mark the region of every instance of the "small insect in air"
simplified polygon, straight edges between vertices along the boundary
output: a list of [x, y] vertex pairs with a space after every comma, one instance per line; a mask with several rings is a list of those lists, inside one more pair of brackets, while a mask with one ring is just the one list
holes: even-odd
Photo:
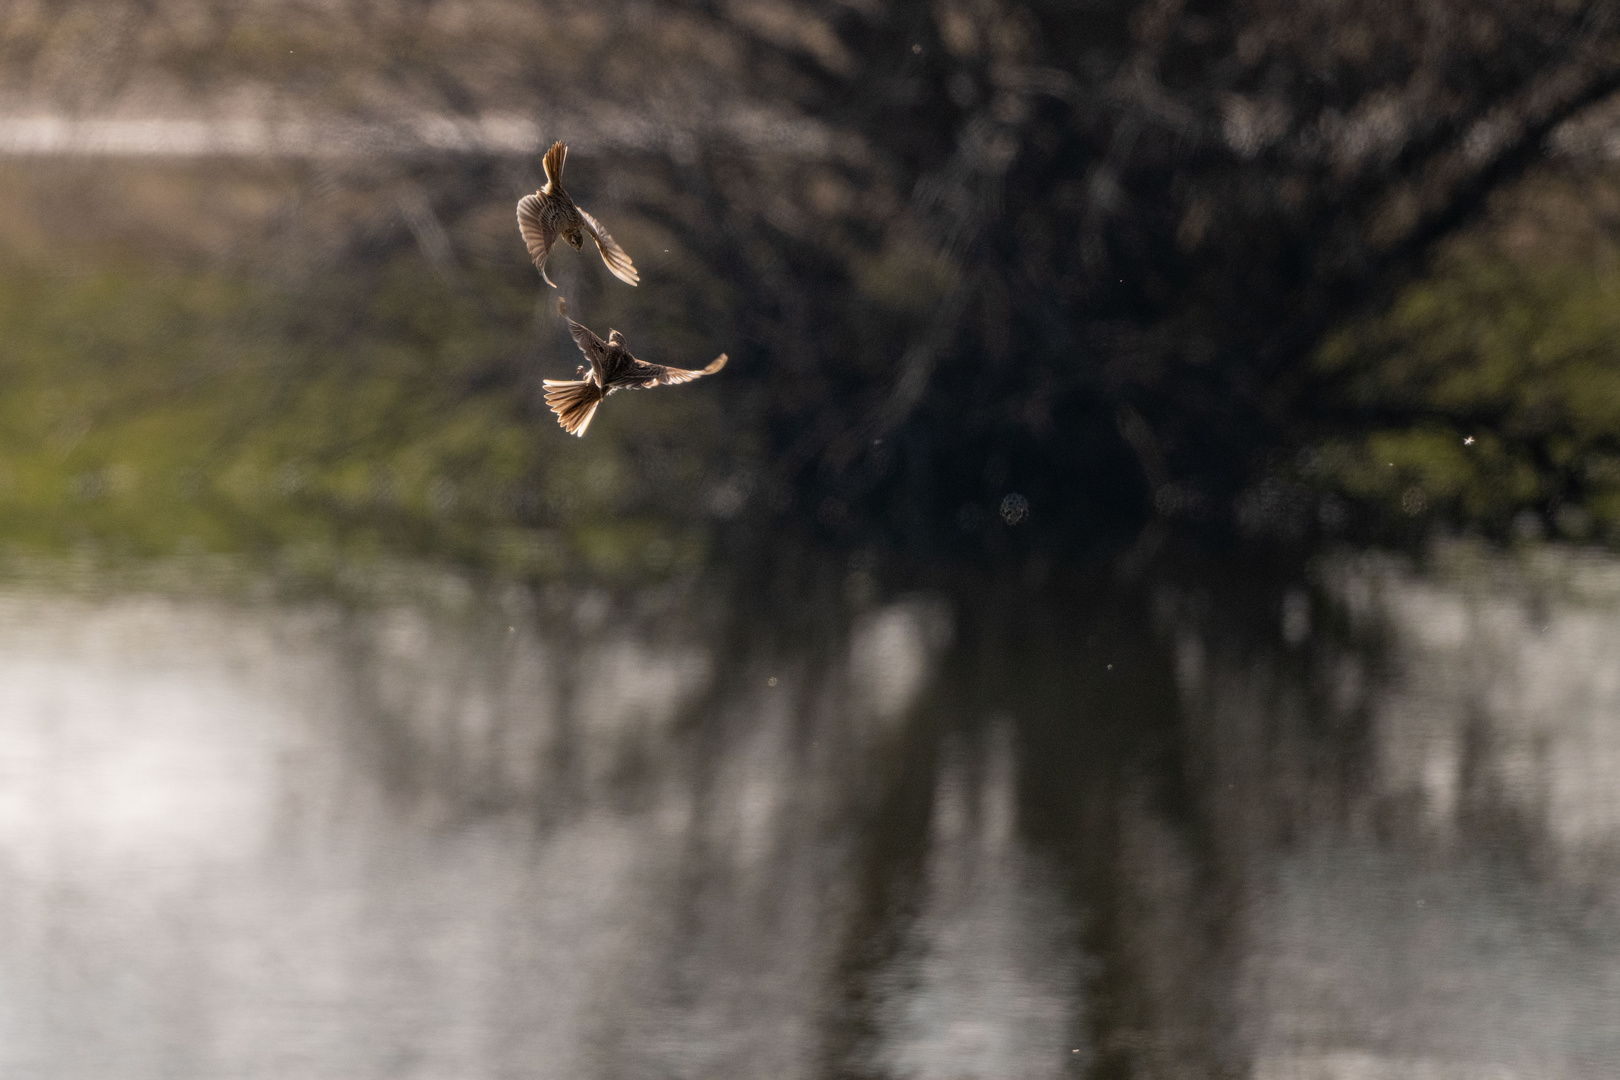
[[638, 285], [639, 276], [630, 258], [594, 217], [575, 205], [560, 183], [568, 147], [558, 140], [547, 150], [542, 162], [546, 177], [546, 185], [533, 194], [524, 196], [516, 206], [520, 231], [532, 260], [547, 284], [556, 287], [545, 272], [547, 259], [559, 235], [577, 251], [582, 249], [584, 236], [587, 232], [594, 240], [607, 267], [619, 279], [631, 285]]
[[567, 432], [583, 437], [602, 399], [622, 388], [647, 388], [685, 383], [719, 371], [728, 361], [724, 352], [703, 369], [681, 369], [647, 362], [632, 356], [618, 330], [611, 330], [605, 342], [586, 327], [568, 317], [565, 299], [559, 297], [558, 310], [568, 323], [574, 341], [589, 362], [589, 368], [582, 364], [577, 372], [581, 377], [575, 380], [544, 380], [546, 402]]

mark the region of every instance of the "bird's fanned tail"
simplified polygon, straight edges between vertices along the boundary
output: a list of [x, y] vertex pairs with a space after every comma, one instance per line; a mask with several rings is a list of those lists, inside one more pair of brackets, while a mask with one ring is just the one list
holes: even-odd
[[546, 174], [547, 182], [545, 190], [549, 193], [555, 188], [559, 188], [567, 152], [567, 146], [562, 141], [555, 141], [548, 149], [544, 155], [542, 164]]
[[546, 403], [557, 416], [561, 427], [570, 434], [583, 437], [604, 395], [601, 389], [590, 379], [573, 381], [544, 380]]

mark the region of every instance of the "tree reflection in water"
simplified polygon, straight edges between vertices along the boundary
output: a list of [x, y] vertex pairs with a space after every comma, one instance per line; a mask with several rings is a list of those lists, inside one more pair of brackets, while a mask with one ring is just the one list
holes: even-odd
[[832, 573], [803, 588], [790, 626], [745, 601], [700, 600], [677, 585], [630, 594], [504, 589], [429, 574], [365, 600], [244, 601], [199, 595], [8, 588], [0, 605], [0, 1016], [4, 1072], [29, 1076], [901, 1076], [1602, 1077], [1620, 1065], [1620, 917], [1614, 894], [1620, 571], [1609, 558], [1482, 556], [1455, 549], [1421, 572], [1391, 560], [1339, 557], [1294, 583], [1233, 567], [1144, 582], [988, 580], [873, 600]]

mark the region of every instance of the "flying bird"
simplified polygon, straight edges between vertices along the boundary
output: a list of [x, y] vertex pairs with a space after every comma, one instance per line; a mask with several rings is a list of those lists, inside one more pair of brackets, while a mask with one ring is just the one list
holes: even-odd
[[568, 147], [558, 140], [550, 146], [542, 160], [547, 182], [544, 187], [520, 200], [517, 209], [519, 227], [531, 258], [547, 284], [556, 287], [546, 274], [545, 265], [549, 254], [559, 235], [576, 250], [582, 249], [584, 233], [589, 233], [594, 240], [608, 269], [621, 280], [633, 286], [638, 284], [639, 276], [628, 255], [593, 217], [575, 204], [562, 187], [561, 178]]
[[586, 327], [568, 317], [565, 300], [559, 297], [558, 310], [568, 323], [574, 341], [589, 362], [589, 368], [582, 364], [575, 373], [582, 377], [572, 381], [544, 380], [545, 400], [566, 432], [583, 437], [602, 399], [621, 388], [643, 388], [682, 384], [719, 371], [728, 361], [724, 352], [703, 369], [681, 369], [641, 361], [630, 353], [619, 331], [612, 330], [605, 342]]

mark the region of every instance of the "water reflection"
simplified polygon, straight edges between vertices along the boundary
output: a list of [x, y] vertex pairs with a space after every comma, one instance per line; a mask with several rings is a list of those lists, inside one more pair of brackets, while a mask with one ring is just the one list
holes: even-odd
[[1179, 674], [1199, 755], [1208, 819], [1217, 828], [1215, 873], [1231, 882], [1237, 901], [1221, 929], [1234, 940], [1227, 967], [1240, 1010], [1233, 1028], [1260, 1078], [1609, 1076], [1620, 1062], [1620, 1037], [1611, 1021], [1620, 1006], [1620, 908], [1614, 884], [1620, 780], [1610, 766], [1620, 745], [1619, 605], [1613, 558], [1546, 551], [1520, 560], [1457, 547], [1441, 550], [1426, 573], [1385, 557], [1340, 558], [1326, 565], [1318, 598], [1340, 624], [1303, 653], [1258, 650], [1231, 633], [1181, 632]]
[[1517, 560], [1454, 550], [1421, 571], [1394, 559], [1340, 556], [1297, 581], [1185, 572], [1151, 584], [990, 582], [878, 599], [841, 581], [806, 602], [803, 634], [681, 585], [630, 593], [504, 588], [427, 574], [409, 590], [346, 603], [7, 587], [0, 606], [0, 1072], [41, 1077], [868, 1076], [1249, 1076], [1271, 1080], [1610, 1076], [1620, 1064], [1620, 912], [1612, 883], [1620, 820], [1620, 562], [1553, 553]]
[[1089, 1065], [1089, 1054], [1070, 1063], [1065, 1055], [1084, 1053], [1075, 1040], [1084, 1040], [1074, 915], [1017, 835], [1016, 769], [1010, 726], [1003, 720], [984, 732], [982, 774], [974, 791], [962, 746], [951, 747], [941, 766], [933, 807], [924, 898], [902, 950], [880, 979], [880, 1067], [895, 1077], [1037, 1077], [1063, 1074], [1065, 1068]]

